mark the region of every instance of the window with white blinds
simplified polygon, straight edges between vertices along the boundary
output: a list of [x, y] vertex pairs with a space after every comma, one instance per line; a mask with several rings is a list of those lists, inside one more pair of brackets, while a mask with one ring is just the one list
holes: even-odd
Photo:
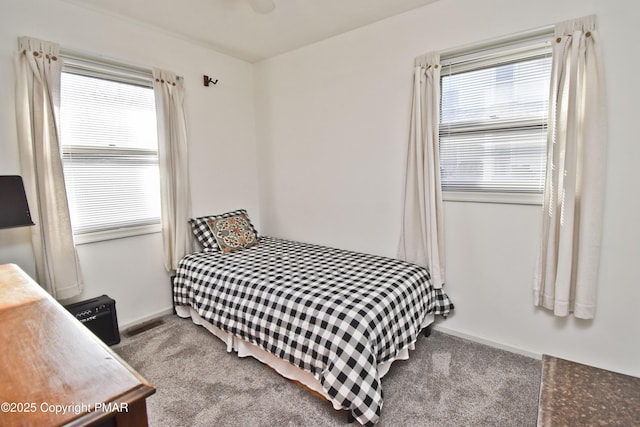
[[443, 57], [441, 75], [440, 160], [442, 188], [446, 192], [475, 193], [489, 193], [497, 195], [497, 199], [488, 201], [503, 201], [505, 194], [542, 194], [544, 185], [548, 104], [551, 64], [551, 45], [546, 42], [519, 43], [515, 46], [451, 57]]
[[160, 216], [160, 200], [156, 118], [154, 95], [151, 85], [151, 74], [95, 62], [66, 58], [61, 79], [60, 131], [63, 154], [64, 171], [72, 224], [76, 240], [92, 241], [138, 234], [159, 230]]

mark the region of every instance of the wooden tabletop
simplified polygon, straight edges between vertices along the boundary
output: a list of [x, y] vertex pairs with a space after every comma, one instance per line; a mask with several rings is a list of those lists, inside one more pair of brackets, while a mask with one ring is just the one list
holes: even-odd
[[109, 418], [115, 413], [139, 402], [155, 392], [154, 387], [150, 384], [78, 321], [15, 264], [0, 265], [0, 406], [0, 426], [36, 426], [85, 425]]

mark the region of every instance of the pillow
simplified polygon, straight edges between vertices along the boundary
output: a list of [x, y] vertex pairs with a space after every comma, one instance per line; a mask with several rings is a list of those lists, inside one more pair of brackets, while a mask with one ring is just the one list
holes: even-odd
[[199, 243], [205, 251], [216, 251], [220, 252], [220, 249], [214, 236], [212, 231], [207, 223], [208, 220], [226, 218], [242, 214], [246, 216], [248, 222], [256, 237], [258, 236], [257, 232], [250, 221], [246, 209], [241, 209], [239, 210], [233, 211], [217, 215], [203, 216], [204, 217], [193, 218], [189, 220], [193, 233]]
[[229, 253], [241, 249], [247, 248], [258, 244], [258, 240], [255, 232], [246, 214], [242, 213], [234, 216], [207, 220], [207, 223], [215, 238], [219, 248], [223, 254]]

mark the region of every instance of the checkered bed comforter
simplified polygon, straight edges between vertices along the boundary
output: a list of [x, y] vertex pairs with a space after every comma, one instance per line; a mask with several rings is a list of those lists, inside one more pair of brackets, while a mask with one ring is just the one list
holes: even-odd
[[417, 339], [423, 319], [427, 313], [446, 314], [454, 307], [445, 293], [430, 286], [428, 271], [419, 266], [394, 259], [262, 236], [259, 245], [227, 254], [204, 252], [187, 255], [179, 264], [174, 284], [174, 298], [176, 305], [191, 306], [204, 318], [217, 327], [250, 342], [312, 374], [320, 381], [328, 395], [343, 408], [350, 409], [357, 420], [364, 425], [376, 424], [384, 398], [376, 365], [391, 359]]

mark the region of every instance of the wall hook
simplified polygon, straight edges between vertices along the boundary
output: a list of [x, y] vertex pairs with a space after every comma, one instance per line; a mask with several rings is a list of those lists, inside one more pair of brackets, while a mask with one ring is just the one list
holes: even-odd
[[219, 80], [218, 79], [214, 80], [208, 76], [204, 74], [203, 79], [204, 86], [209, 87], [210, 83], [214, 84], [213, 85], [217, 84]]

